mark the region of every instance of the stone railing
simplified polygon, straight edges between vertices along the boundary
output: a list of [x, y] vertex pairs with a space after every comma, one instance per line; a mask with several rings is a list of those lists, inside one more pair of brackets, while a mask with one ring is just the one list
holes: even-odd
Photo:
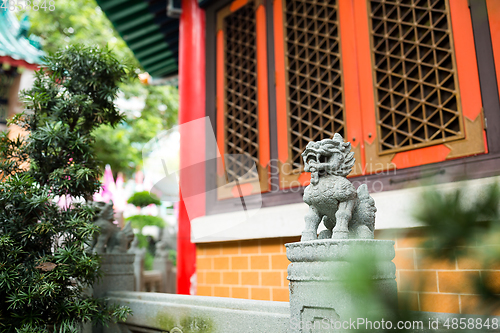
[[[395, 279], [396, 268], [392, 260], [395, 256], [394, 242], [387, 240], [359, 239], [324, 239], [286, 244], [288, 259], [292, 262], [288, 268], [288, 275], [290, 295], [291, 323], [301, 323], [300, 327], [322, 327], [324, 323], [331, 323], [335, 321], [349, 321], [353, 318], [363, 317], [370, 314], [374, 314], [378, 311], [376, 303], [372, 307], [365, 302], [370, 301], [367, 294], [382, 295], [390, 308], [395, 309], [397, 302], [397, 287]], [[356, 283], [366, 283], [366, 294], [361, 294], [349, 287]], [[370, 258], [368, 272], [362, 267], [356, 267], [362, 258]], [[299, 328], [295, 329], [292, 324], [290, 332], [303, 332]], [[358, 272], [363, 274], [363, 277], [355, 276]]]
[[290, 322], [290, 311], [289, 304], [285, 302], [259, 301], [214, 297], [165, 294], [161, 293], [124, 292], [111, 292], [107, 295], [110, 302], [129, 306], [133, 312], [125, 324], [115, 324], [108, 327], [105, 332], [110, 333], [125, 332], [129, 333], [142, 332], [169, 332], [173, 333], [192, 332], [209, 333], [213, 332], [224, 333], [244, 332], [249, 333], [253, 332], [258, 333], [267, 332], [271, 333], [286, 332]]
[[104, 277], [97, 282], [93, 287], [93, 295], [96, 297], [102, 297], [106, 295], [106, 293], [113, 291], [126, 290], [135, 290], [134, 266], [133, 266], [135, 257], [131, 254], [123, 253], [118, 254], [101, 254], [101, 269]]

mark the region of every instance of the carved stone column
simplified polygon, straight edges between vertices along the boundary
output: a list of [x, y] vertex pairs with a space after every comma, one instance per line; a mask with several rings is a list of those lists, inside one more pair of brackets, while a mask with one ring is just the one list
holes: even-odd
[[373, 314], [380, 314], [380, 307], [373, 303], [373, 310], [367, 302], [366, 295], [360, 295], [358, 290], [352, 290], [352, 273], [363, 267], [353, 267], [359, 264], [358, 258], [371, 258], [372, 264], [368, 279], [377, 294], [383, 295], [385, 301], [397, 303], [397, 288], [395, 278], [395, 266], [392, 260], [395, 254], [393, 241], [364, 239], [324, 239], [286, 244], [287, 257], [291, 262], [288, 268], [288, 273], [291, 315], [290, 332], [335, 332], [344, 331], [345, 327], [335, 327], [335, 322], [354, 321], [361, 316], [370, 315], [360, 309], [366, 309]]

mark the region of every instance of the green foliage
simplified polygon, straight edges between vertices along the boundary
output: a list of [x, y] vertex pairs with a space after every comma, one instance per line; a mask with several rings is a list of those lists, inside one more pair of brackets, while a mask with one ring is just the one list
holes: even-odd
[[[166, 226], [165, 222], [161, 217], [148, 215], [134, 215], [127, 218], [126, 217], [126, 221], [131, 221], [131, 224], [134, 229], [139, 229], [139, 232], [135, 235], [138, 239], [138, 247], [147, 249], [144, 260], [144, 266], [145, 270], [152, 270], [155, 252], [155, 246], [150, 243], [148, 237], [142, 234], [142, 230], [144, 226], [156, 226], [160, 228], [164, 228]], [[142, 193], [149, 193], [147, 192], [139, 192], [135, 194]]]
[[126, 59], [133, 65], [137, 66], [137, 63], [132, 53], [123, 40], [118, 34], [110, 22], [97, 4], [95, 0], [75, 0], [71, 1], [63, 0], [55, 0], [56, 11], [33, 10], [23, 12], [29, 16], [31, 27], [30, 32], [43, 38], [42, 39], [44, 52], [54, 53], [70, 44], [79, 44], [89, 46], [110, 47], [119, 59]]
[[499, 210], [500, 192], [498, 185], [494, 185], [487, 188], [481, 197], [476, 198], [476, 200], [467, 202], [464, 199], [464, 190], [460, 189], [456, 191], [448, 193], [442, 193], [435, 191], [426, 191], [415, 215], [416, 218], [429, 227], [430, 234], [434, 236], [426, 245], [433, 251], [433, 255], [437, 257], [450, 258], [454, 256], [457, 250], [461, 255], [464, 247], [473, 243], [482, 238], [486, 237], [500, 228], [500, 214]]
[[177, 251], [173, 250], [169, 250], [168, 259], [171, 260], [174, 266], [177, 266]]
[[137, 192], [132, 195], [128, 200], [127, 202], [134, 205], [142, 208], [143, 207], [149, 206], [150, 204], [159, 205], [161, 204], [161, 202], [154, 193], [152, 195], [147, 191], [143, 191], [141, 192]]
[[178, 98], [178, 90], [172, 86], [160, 86], [144, 85], [135, 80], [129, 80], [126, 85], [120, 86], [125, 98], [130, 98], [140, 96], [145, 96], [145, 107], [138, 118], [130, 119], [129, 122], [132, 126], [138, 125], [142, 128], [135, 133], [131, 140], [135, 142], [146, 142], [153, 138], [156, 134], [151, 134], [153, 128], [149, 127], [152, 124], [158, 124], [160, 130], [171, 127], [177, 123], [177, 113], [179, 105]]
[[145, 254], [144, 259], [144, 269], [147, 270], [153, 270], [154, 256], [148, 250]]
[[[176, 123], [178, 108], [178, 93], [176, 87], [154, 86], [145, 86], [136, 78], [131, 78], [119, 86], [124, 93], [126, 98], [138, 97], [145, 98], [145, 107], [140, 116], [125, 115], [125, 122], [115, 126], [102, 126], [94, 132], [95, 139], [94, 150], [98, 164], [102, 167], [109, 163], [114, 173], [123, 172], [127, 177], [131, 177], [136, 170], [142, 166], [142, 149], [143, 145], [163, 130], [171, 127]], [[110, 48], [121, 59], [125, 59], [129, 67], [134, 68], [136, 73], [140, 72], [140, 66], [131, 51], [94, 0], [55, 0], [56, 11], [27, 11], [31, 24], [30, 32], [43, 38], [43, 50], [50, 53], [63, 48], [70, 44], [94, 45]]]
[[500, 237], [500, 188], [497, 183], [486, 188], [475, 198], [466, 197], [467, 189], [461, 189], [448, 193], [433, 191], [428, 191], [424, 193], [422, 200], [415, 215], [424, 225], [428, 226], [431, 239], [424, 244], [429, 250], [433, 258], [440, 258], [452, 261], [462, 256], [473, 257], [486, 271], [482, 273], [482, 277], [470, 282], [475, 286], [475, 294], [480, 294], [482, 302], [477, 307], [481, 311], [492, 314], [500, 310], [500, 297], [498, 291], [488, 274], [488, 269], [496, 269], [500, 263], [500, 249], [498, 245]]
[[131, 221], [132, 228], [141, 230], [145, 226], [158, 226], [159, 228], [163, 228], [165, 227], [165, 223], [163, 219], [161, 217], [148, 215], [134, 215], [127, 218], [126, 217], [126, 221]]
[[[36, 79], [32, 89], [24, 93], [26, 112], [16, 117], [13, 122], [25, 130], [29, 135], [11, 140], [4, 134], [0, 139], [0, 293], [0, 332], [47, 332], [50, 326], [62, 332], [76, 332], [79, 325], [85, 321], [105, 322], [114, 319], [124, 319], [130, 310], [122, 307], [108, 307], [103, 300], [86, 296], [85, 289], [93, 284], [99, 275], [99, 257], [86, 251], [91, 238], [98, 228], [92, 222], [96, 213], [92, 205], [87, 204], [84, 199], [90, 199], [100, 186], [98, 177], [101, 173], [93, 153], [91, 132], [102, 124], [116, 125], [122, 118], [113, 104], [120, 83], [126, 76], [125, 68], [106, 50], [72, 46], [47, 58], [47, 67], [36, 73]], [[63, 210], [56, 204], [56, 200], [64, 195], [82, 199]]]
[[152, 270], [153, 268], [154, 256], [154, 246], [152, 249], [152, 247], [147, 236], [146, 236], [141, 233], [135, 234], [138, 239], [138, 247], [146, 250], [144, 258], [144, 269], [147, 270]]
[[115, 175], [119, 172], [123, 172], [126, 177], [131, 177], [133, 173], [140, 164], [142, 159], [141, 150], [132, 143], [130, 133], [134, 128], [122, 123], [114, 128], [110, 126], [102, 126], [96, 130], [94, 134], [95, 140], [94, 148], [95, 148], [96, 157], [100, 162], [101, 166], [108, 164]]
[[[94, 48], [87, 48], [73, 46], [46, 59], [47, 66], [36, 73], [33, 88], [23, 93], [23, 98], [27, 111], [13, 120], [31, 135], [25, 141], [11, 142], [4, 136], [2, 140], [6, 147], [0, 153], [14, 155], [22, 154], [23, 158], [29, 157], [30, 163], [30, 174], [40, 185], [49, 185], [54, 195], [70, 195], [74, 197], [90, 197], [100, 186], [98, 179], [101, 173], [93, 154], [93, 139], [90, 133], [101, 124], [115, 125], [123, 119], [113, 102], [118, 90], [118, 83], [123, 81], [126, 76], [125, 68], [107, 51]], [[16, 157], [14, 165], [9, 157], [2, 161], [9, 161], [6, 171], [10, 174], [22, 170], [25, 160]]]
[[98, 159], [102, 161], [102, 165], [109, 164], [114, 173], [123, 172], [126, 176], [131, 177], [136, 170], [142, 166], [142, 150], [144, 145], [161, 131], [172, 127], [177, 122], [178, 106], [178, 91], [175, 87], [169, 86], [144, 86], [136, 80], [130, 80], [120, 88], [125, 94], [125, 98], [131, 98], [139, 96], [145, 97], [145, 106], [141, 113], [138, 117], [128, 114], [124, 123], [115, 128], [104, 126], [96, 131], [96, 142], [95, 146]]

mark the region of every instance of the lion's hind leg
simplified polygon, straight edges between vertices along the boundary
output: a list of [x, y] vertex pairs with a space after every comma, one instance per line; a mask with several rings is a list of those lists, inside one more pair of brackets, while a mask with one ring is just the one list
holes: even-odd
[[339, 203], [338, 209], [335, 215], [336, 219], [336, 224], [334, 229], [332, 238], [337, 239], [348, 239], [349, 233], [349, 222], [351, 221], [352, 213], [356, 203], [355, 198], [350, 200], [344, 201]]

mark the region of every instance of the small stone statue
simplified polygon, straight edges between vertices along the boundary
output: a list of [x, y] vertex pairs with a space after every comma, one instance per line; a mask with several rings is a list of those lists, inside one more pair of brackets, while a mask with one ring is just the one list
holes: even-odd
[[164, 228], [163, 230], [162, 237], [160, 241], [156, 243], [156, 257], [162, 257], [167, 258], [169, 255], [170, 250], [177, 250], [177, 241], [176, 243], [177, 236], [175, 233], [171, 233], [168, 229], [169, 228]]
[[[311, 183], [305, 189], [303, 199], [309, 206], [309, 211], [305, 218], [306, 226], [302, 234], [301, 241], [332, 238], [337, 239], [357, 238], [374, 239], [374, 226], [376, 209], [373, 198], [369, 195], [366, 184], [361, 185], [357, 190], [346, 177], [350, 173], [355, 161], [353, 152], [350, 152], [351, 146], [350, 142], [345, 143], [343, 137], [337, 132], [332, 139], [325, 139], [318, 142], [310, 142], [302, 154], [306, 172], [311, 172]], [[317, 232], [320, 222], [323, 222], [327, 230], [323, 230], [317, 237]]]
[[115, 228], [119, 231], [112, 233], [107, 245], [107, 253], [127, 253], [131, 243], [135, 237], [133, 230], [131, 226], [131, 222], [128, 222], [123, 229]]
[[103, 206], [103, 207], [96, 220], [94, 223], [100, 227], [100, 233], [96, 236], [94, 238], [92, 245], [92, 251], [99, 254], [110, 253], [126, 253], [130, 245], [134, 238], [134, 234], [130, 222], [122, 229], [118, 228], [113, 222], [114, 218], [113, 202], [111, 200], [108, 204], [101, 203], [97, 203], [98, 206]]

